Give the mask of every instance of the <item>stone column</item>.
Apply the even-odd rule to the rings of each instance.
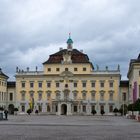
[[[109,112],[109,104],[105,103],[107,104],[104,104],[104,108],[105,114],[106,116]]]
[[[69,94],[69,98],[72,99],[73,99],[73,95],[71,90],[72,88],[72,82],[69,82],[69,90],[70,90]]]
[[[74,111],[73,107],[74,109],[74,105],[72,104],[71,104],[71,113],[72,115]]]
[[[72,115],[71,108],[71,103],[67,103],[67,115]]]
[[[58,110],[57,115],[61,115],[61,103],[58,103]]]
[[[29,103],[27,101],[25,104],[25,111],[26,113],[29,108]]]
[[[43,103],[42,104],[42,112],[46,112],[46,106],[45,102]]]
[[[91,104],[88,104],[86,105],[87,115],[91,115]]]

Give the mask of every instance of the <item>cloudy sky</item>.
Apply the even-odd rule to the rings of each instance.
[[[99,65],[99,67],[103,69],[107,64],[109,67],[109,69],[116,69],[118,64],[120,64],[122,77],[124,79],[126,79],[128,69],[128,65],[131,58],[136,58],[140,52],[140,0],[69,0],[4,0],[0,0],[0,66],[7,75],[8,75],[12,81],[15,73],[16,67],[17,66],[22,69],[26,69],[26,67],[30,67],[31,70],[35,70],[35,67],[38,66],[39,70],[42,70],[42,63],[48,59],[49,55],[58,51],[60,47],[66,48],[66,41],[68,37],[68,33],[71,32],[71,35],[74,42],[74,48],[81,50],[88,54],[91,62],[93,62],[93,65]]]

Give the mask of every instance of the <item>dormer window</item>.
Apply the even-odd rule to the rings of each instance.
[[[56,87],[58,88],[59,87],[59,83],[57,81],[56,83]]]
[[[22,88],[25,88],[25,82],[22,82],[21,85]]]
[[[52,71],[51,70],[51,68],[48,68],[48,72]]]
[[[83,71],[86,71],[86,67],[83,67]]]
[[[56,68],[56,71],[60,71],[60,69],[58,68]]]
[[[38,82],[38,87],[41,88],[42,88],[42,82]]]
[[[68,88],[68,84],[65,84],[65,88]]]
[[[113,82],[110,82],[109,85],[112,89],[113,86]]]
[[[74,68],[74,71],[77,71],[77,68]]]
[[[68,68],[65,68],[65,71],[68,71]]]
[[[82,85],[84,87],[86,87],[86,82],[83,82]]]

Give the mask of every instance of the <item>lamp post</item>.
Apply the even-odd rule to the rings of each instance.
[[[124,115],[124,99],[123,101],[123,117]]]
[[[79,96],[78,103],[78,109],[80,115],[81,112],[81,98]]]
[[[88,107],[87,105],[88,111],[87,113],[90,114],[90,100],[88,98],[88,104],[87,102]]]

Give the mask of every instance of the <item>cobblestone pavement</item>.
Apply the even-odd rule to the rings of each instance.
[[[135,120],[126,119],[125,117],[113,116],[48,116],[50,115],[46,116],[45,115],[39,116],[32,115],[30,116],[26,115],[18,116],[10,116],[9,117],[8,121],[0,121],[0,140],[140,140],[140,123]]]

